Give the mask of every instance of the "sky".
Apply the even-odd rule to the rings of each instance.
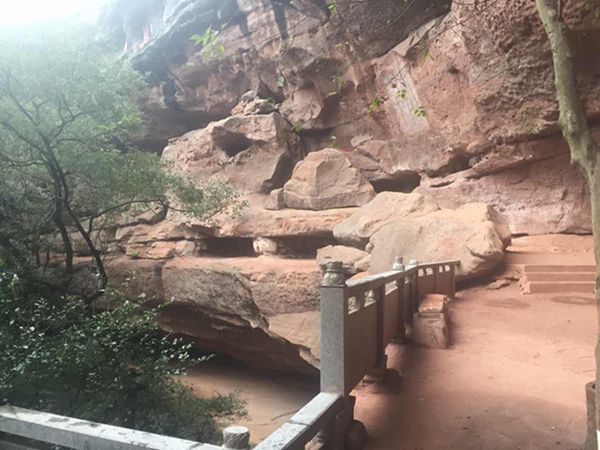
[[[12,25],[27,24],[41,22],[48,20],[64,18],[75,15],[81,16],[87,19],[92,19],[96,17],[99,7],[103,2],[103,0],[0,0],[0,25]]]

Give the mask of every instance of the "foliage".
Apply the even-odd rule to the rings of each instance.
[[[331,2],[333,3],[328,4],[328,9],[330,13],[330,17],[332,18],[336,16],[337,14],[337,2],[335,1]]]
[[[427,117],[427,112],[424,106],[419,106],[413,110],[413,113],[415,116],[424,118]]]
[[[374,97],[370,102],[368,108],[368,113],[370,114],[374,112],[380,107],[384,104],[384,100],[379,97]]]
[[[291,129],[293,133],[298,134],[302,131],[303,127],[302,123],[298,122],[296,122],[292,124],[292,128]]]
[[[285,77],[280,73],[277,77],[277,87],[281,89],[285,87],[286,81]]]
[[[395,92],[396,99],[397,98],[403,100],[407,99],[407,93],[406,89],[400,89]]]
[[[214,440],[216,428],[215,418],[229,418],[243,413],[243,406],[235,396],[218,396],[204,399],[196,398],[190,390],[175,381],[172,377],[183,373],[190,360],[189,345],[183,345],[179,340],[160,332],[156,324],[157,310],[142,309],[138,303],[125,300],[114,292],[111,297],[120,306],[104,311],[94,313],[82,299],[50,295],[44,296],[26,291],[16,276],[5,271],[0,273],[0,350],[4,360],[0,368],[0,401],[25,407],[111,424],[202,441]]]
[[[204,63],[222,56],[225,52],[225,48],[224,44],[217,41],[218,36],[218,32],[213,29],[211,25],[201,34],[193,34],[190,38],[194,43],[195,46],[201,47],[202,51],[202,56]]]
[[[330,144],[332,148],[338,148],[339,146],[337,139],[337,136],[333,135],[331,136],[330,137]]]
[[[137,151],[132,142],[142,121],[133,95],[143,84],[141,77],[127,62],[109,54],[83,30],[69,29],[65,31],[12,35],[7,32],[0,35],[0,257],[23,274],[32,262],[30,256],[43,252],[64,252],[67,273],[73,273],[73,234],[83,240],[94,258],[99,275],[99,290],[107,284],[100,251],[94,243],[94,233],[97,228],[110,225],[111,221],[134,205],[142,208],[175,207],[199,217],[208,217],[232,205],[235,195],[227,185],[217,182],[202,186],[176,175],[171,167],[164,167],[158,155]]]

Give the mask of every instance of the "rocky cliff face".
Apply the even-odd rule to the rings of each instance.
[[[430,258],[466,250],[451,246],[448,229],[461,233],[470,244],[464,255],[462,278],[489,273],[501,259],[509,235],[590,231],[589,200],[583,178],[569,164],[568,150],[558,130],[550,51],[532,0],[419,1],[375,0],[167,0],[150,2],[118,0],[104,18],[137,68],[148,74],[149,86],[140,96],[146,126],[138,141],[147,149],[159,152],[182,172],[200,180],[212,177],[225,178],[244,194],[250,206],[236,219],[218,218],[211,228],[169,211],[149,223],[131,224],[115,231],[113,247],[126,256],[117,258],[116,267],[139,270],[152,280],[158,298],[176,298],[172,314],[165,317],[165,326],[194,338],[201,345],[272,367],[307,370],[318,361],[314,333],[303,328],[316,326],[319,268],[314,259],[319,249],[329,258],[348,255],[354,272],[368,266],[368,255],[329,246],[342,242],[378,256],[374,267],[382,271],[393,253]],[[565,15],[573,27],[581,88],[593,123],[600,114],[597,54],[600,43],[591,15],[580,0],[567,1]],[[212,281],[227,287],[227,298],[235,299],[235,312],[218,292],[200,293]],[[411,240],[428,240],[427,245],[410,245]],[[256,357],[271,351],[275,359]],[[413,223],[393,226],[412,217]]]

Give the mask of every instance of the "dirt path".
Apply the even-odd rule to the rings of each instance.
[[[596,316],[593,297],[579,294],[544,294],[522,295],[517,285],[513,284],[503,289],[494,290],[478,287],[462,291],[450,306],[452,345],[448,350],[430,350],[404,346],[389,346],[388,352],[390,372],[385,383],[361,387],[354,392],[357,397],[356,417],[365,423],[371,437],[368,450],[567,450],[580,449],[584,439],[586,420],[584,385],[594,377],[593,353],[596,329]],[[258,442],[283,423],[318,391],[318,381],[255,370],[223,358],[217,358],[188,375],[187,380],[201,394],[238,392],[248,403],[249,417],[239,422],[250,428],[253,442]],[[514,239],[507,255],[508,263],[592,264],[593,260],[590,236],[535,236]]]
[[[396,370],[385,384],[362,387],[357,390],[357,418],[364,422],[372,438],[369,449],[403,450],[534,449],[579,449],[584,439],[586,419],[584,385],[593,378],[593,356],[595,325],[595,311],[592,298],[573,295],[521,295],[516,284],[498,291],[476,288],[461,292],[451,308],[453,346],[447,350],[430,350],[399,346],[389,347],[389,366]]]
[[[237,425],[247,426],[250,430],[252,443],[259,442],[284,423],[296,412],[318,393],[319,387],[319,380],[306,377],[284,374],[250,368],[242,364],[225,357],[217,357],[189,372],[185,379],[186,384],[190,385],[198,395],[211,395],[215,393],[227,394],[233,392],[238,392],[241,398],[245,401],[248,412],[248,416],[237,421]]]

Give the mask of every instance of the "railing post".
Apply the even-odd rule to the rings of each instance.
[[[406,318],[409,313],[407,309],[408,305],[407,299],[405,297],[405,292],[406,278],[404,277],[395,281],[395,285],[398,291],[398,298],[397,300],[399,304],[398,331],[397,335],[394,337],[394,341],[398,343],[404,343],[406,339],[406,327],[405,329]],[[394,259],[392,270],[400,272],[404,272],[405,268],[402,257],[398,256]]]
[[[319,435],[319,441],[327,444],[328,448],[335,450],[342,450],[345,446],[345,437],[353,422],[354,402],[354,397],[348,395],[352,387],[348,385],[346,374],[348,373],[348,364],[347,355],[349,351],[347,347],[346,323],[348,311],[345,293],[346,283],[342,262],[332,261],[327,264],[321,287],[321,392],[338,394],[342,395],[344,404],[343,409],[336,417]]]
[[[323,279],[320,293],[321,299],[321,392],[333,393],[347,395],[346,371],[347,367],[346,350],[346,329],[347,301],[345,297],[345,277],[342,263],[338,261],[332,261],[326,264],[326,271]]]
[[[410,315],[409,320],[412,324],[413,313],[417,311],[419,304],[419,298],[418,279],[419,275],[418,271],[419,261],[413,259],[409,261],[408,269],[417,268],[412,276],[411,274],[410,283],[410,296],[409,300],[410,308]]]
[[[250,437],[250,433],[247,427],[239,426],[229,426],[223,430],[223,444],[221,448],[224,450],[249,450],[250,448],[249,441]]]
[[[451,293],[450,298],[454,300],[456,293],[456,264],[452,264],[450,265],[451,277]]]
[[[384,284],[378,288],[373,293],[375,297],[376,319],[376,361],[374,369],[370,373],[371,376],[380,381],[383,380],[387,366],[387,357],[385,353],[384,333],[385,307],[386,285]]]

